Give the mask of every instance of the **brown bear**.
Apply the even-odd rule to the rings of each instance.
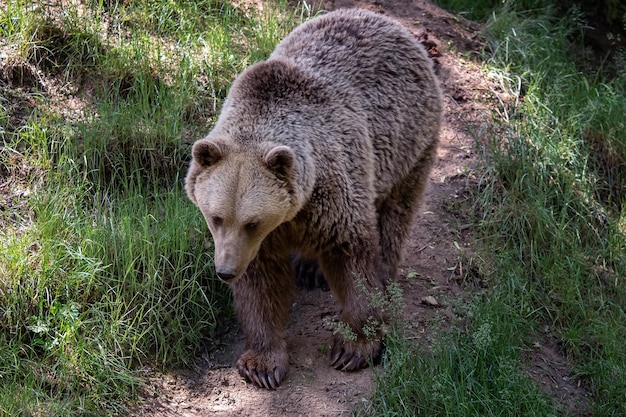
[[[365,10],[351,9],[328,13],[302,24],[283,40],[267,60],[250,66],[234,81],[213,131],[193,145],[191,165],[186,180],[186,192],[203,213],[213,238],[216,275],[231,286],[238,317],[246,336],[246,350],[235,363],[241,375],[260,387],[275,388],[285,380],[290,365],[283,335],[296,288],[290,257],[294,253],[317,260],[329,286],[341,306],[340,321],[351,328],[356,338],[336,333],[330,355],[331,366],[348,371],[365,367],[381,354],[382,334],[366,337],[363,327],[369,322],[382,320],[381,312],[367,301],[364,291],[384,291],[388,278],[395,276],[405,240],[436,155],[442,108],[441,92],[425,49],[407,29],[387,18]]]

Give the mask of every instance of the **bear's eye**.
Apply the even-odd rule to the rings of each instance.
[[[258,227],[258,222],[250,222],[244,225],[245,229],[248,232],[254,232]]]
[[[222,218],[218,216],[214,216],[211,218],[213,225],[217,227],[222,225],[223,223],[223,218]]]

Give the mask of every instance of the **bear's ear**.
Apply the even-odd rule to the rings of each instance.
[[[296,163],[295,156],[292,150],[285,146],[277,146],[266,153],[264,161],[266,165],[277,177],[290,183],[294,180]]]
[[[224,156],[224,152],[216,143],[206,140],[200,140],[195,142],[192,148],[192,155],[194,160],[201,166],[206,168],[211,166],[215,164],[221,160]]]

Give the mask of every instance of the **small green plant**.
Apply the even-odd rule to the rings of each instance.
[[[389,332],[391,326],[401,326],[402,317],[404,306],[402,291],[400,287],[397,283],[390,283],[385,290],[367,288],[363,280],[355,276],[357,289],[364,295],[369,307],[377,311],[383,319],[377,319],[370,316],[361,329],[353,329],[346,323],[342,322],[330,317],[324,317],[323,324],[335,334],[340,334],[346,341],[356,341],[358,337],[355,330],[361,333],[368,340],[374,340]]]
[[[42,317],[34,316],[30,316],[27,321],[31,324],[25,327],[37,336],[33,339],[34,345],[47,350],[51,350],[57,348],[63,349],[63,345],[67,343],[71,344],[76,342],[75,338],[78,330],[82,323],[79,317],[79,310],[80,306],[74,302],[67,304],[61,304],[58,300],[53,302],[48,311]]]
[[[344,340],[353,342],[357,340],[357,335],[353,329],[346,323],[334,319],[327,316],[323,318],[323,323],[326,327],[332,331],[333,335],[339,334]]]

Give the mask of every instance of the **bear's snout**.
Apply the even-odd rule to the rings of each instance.
[[[218,278],[224,282],[229,284],[238,279],[246,270],[251,259],[257,254],[250,246],[249,240],[245,233],[240,233],[234,228],[226,228],[222,227],[213,233],[214,245],[215,245],[214,256],[215,273]]]

